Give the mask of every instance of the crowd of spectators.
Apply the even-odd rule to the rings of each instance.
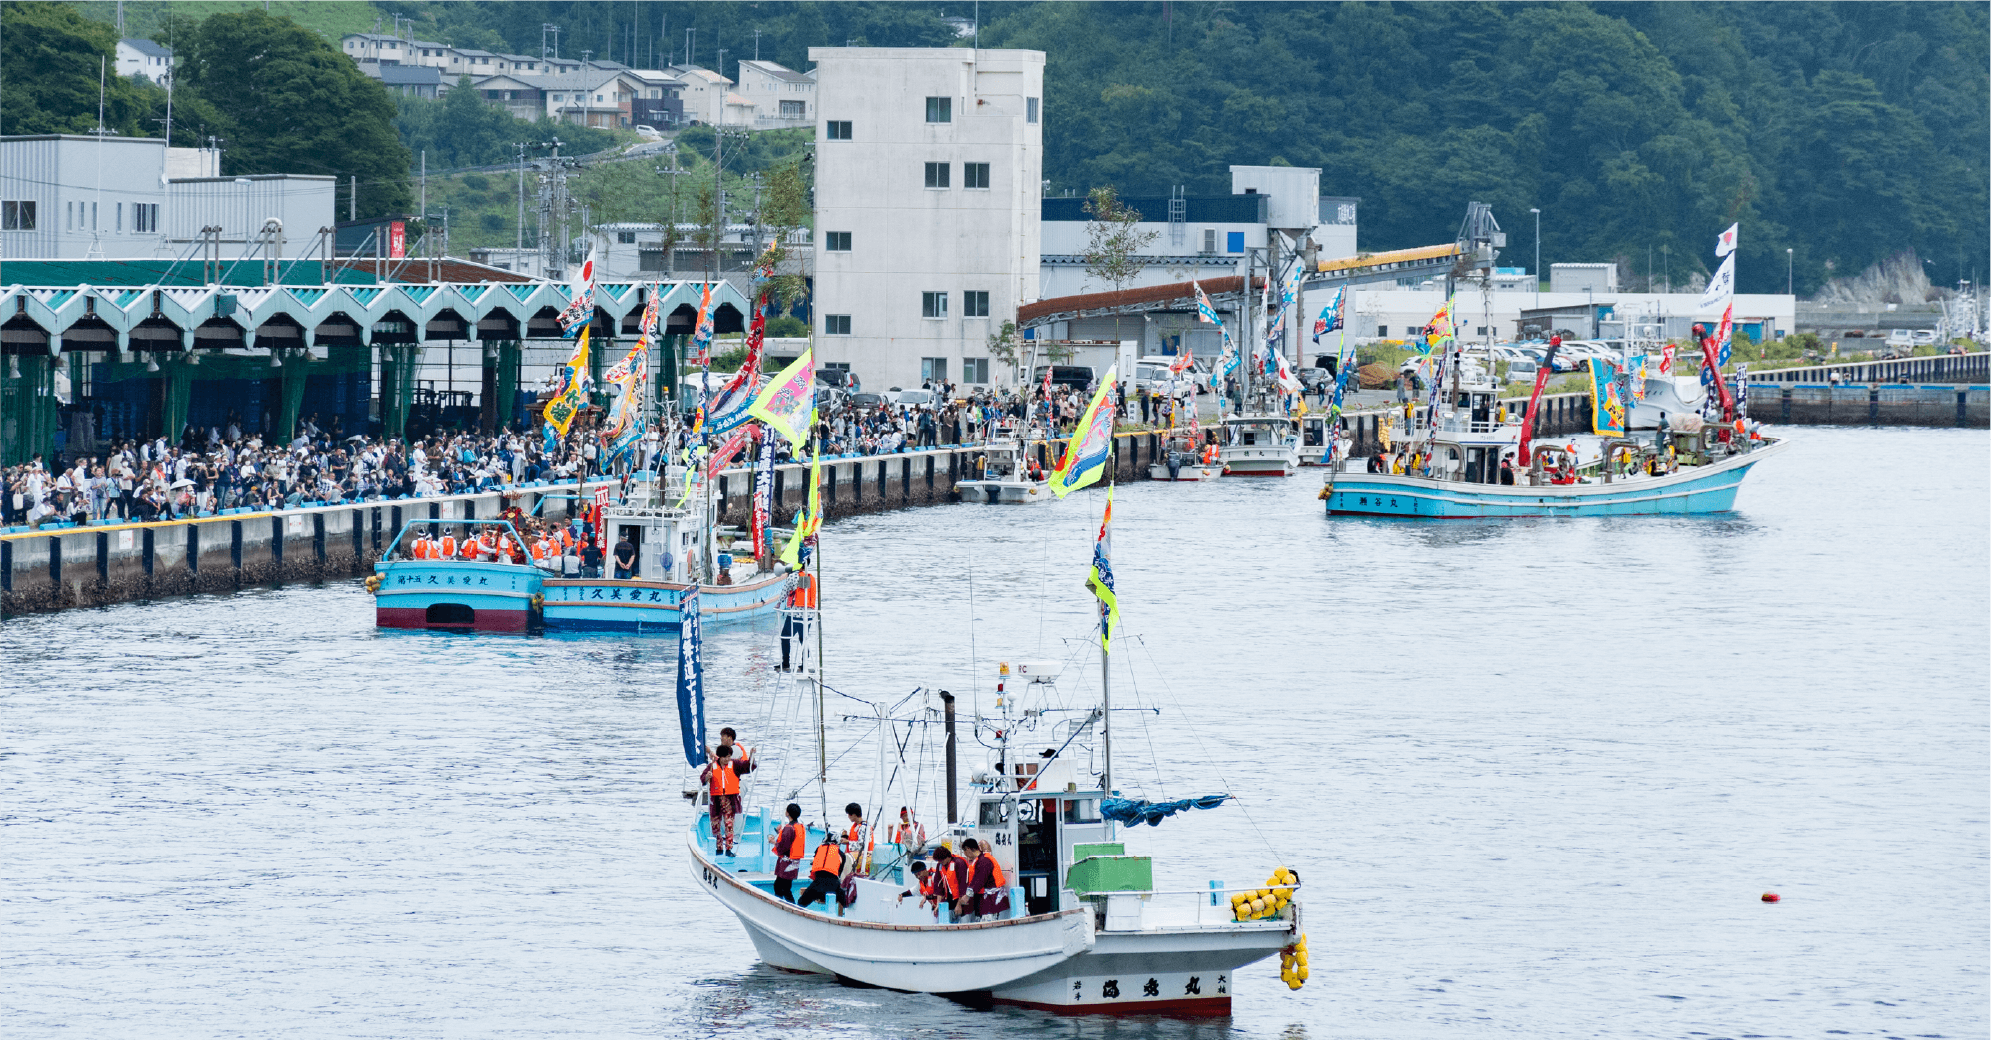
[[[102,520],[141,521],[174,519],[240,507],[264,509],[492,491],[527,481],[562,481],[611,468],[595,435],[578,431],[549,449],[543,438],[517,429],[492,435],[444,432],[408,440],[347,436],[337,422],[322,426],[315,415],[301,421],[294,439],[280,444],[243,431],[239,418],[203,429],[189,425],[177,443],[165,439],[113,441],[105,450],[56,462],[36,455],[30,462],[0,470],[0,528],[67,520],[79,524]],[[1069,432],[1090,399],[1089,388],[1053,387],[1047,400],[1036,386],[1029,392],[963,391],[955,385],[928,383],[931,404],[899,403],[891,397],[863,406],[846,396],[821,412],[816,432],[826,456],[867,456],[988,441],[1026,424],[1039,434]],[[1141,389],[1130,399],[1123,389],[1116,403],[1124,421],[1150,418],[1149,402]],[[654,435],[616,469],[646,468],[660,449]],[[806,454],[782,443],[777,456],[784,462]]]

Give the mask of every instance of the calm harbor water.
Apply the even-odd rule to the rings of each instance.
[[[1115,726],[1119,786],[1158,798],[1230,790],[1242,803],[1131,834],[1165,886],[1254,881],[1282,862],[1304,875],[1313,979],[1290,994],[1270,961],[1242,970],[1230,1020],[1061,1018],[1025,1011],[974,1012],[933,997],[855,989],[760,968],[736,922],[693,885],[682,863],[683,781],[668,638],[564,640],[379,633],[357,582],[8,620],[0,641],[0,1036],[108,1036],[1983,1037],[1989,1030],[1991,715],[1991,457],[1982,431],[1801,429],[1797,448],[1759,467],[1731,516],[1436,524],[1322,518],[1316,478],[1119,488],[1114,541],[1126,635],[1115,643],[1115,704],[1132,710]],[[996,659],[1069,660],[1082,648],[1090,601],[1080,585],[1103,496],[1084,493],[1056,506],[1009,509],[954,505],[841,522],[826,531],[829,681],[861,700],[945,687],[989,709]],[[708,641],[712,725],[737,721],[764,754],[767,784],[806,772],[764,633],[733,630]],[[836,719],[837,799],[863,796],[876,753],[860,722]],[[1060,690],[1074,704],[1096,696],[1096,665],[1068,670]]]

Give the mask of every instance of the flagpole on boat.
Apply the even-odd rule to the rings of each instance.
[[[1101,784],[1105,799],[1112,797],[1111,770],[1112,758],[1110,684],[1110,614],[1106,605],[1102,603],[1102,630],[1101,651],[1103,763]],[[1109,463],[1112,473],[1109,479],[1108,520],[1110,524],[1110,508],[1113,490],[1117,482],[1117,443],[1109,440],[1114,450],[1114,456]]]
[[[814,625],[818,646],[818,653],[815,670],[816,718],[816,740],[818,755],[818,775],[819,801],[826,837],[830,828],[827,798],[827,770],[823,648],[824,644],[822,612],[823,568],[822,542],[819,534],[812,554],[815,570],[813,578],[815,593]],[[820,426],[812,430],[814,437],[814,458],[820,459]],[[808,496],[817,493],[814,482],[816,475],[813,464],[808,470],[812,487],[805,495],[805,504],[809,501]],[[831,480],[836,479],[832,468]]]

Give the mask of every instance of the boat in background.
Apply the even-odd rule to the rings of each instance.
[[[1014,433],[1007,437],[993,440],[979,450],[975,475],[959,479],[954,483],[954,491],[962,501],[995,504],[1014,504],[1052,501],[1052,496],[1044,467],[1030,454],[1031,443]]]
[[[1156,481],[1209,481],[1221,477],[1224,471],[1215,444],[1198,446],[1194,437],[1173,437],[1168,440],[1164,451],[1149,466],[1149,478]]]
[[[1290,476],[1299,472],[1300,460],[1298,420],[1282,415],[1261,413],[1228,416],[1221,421],[1222,439],[1219,450],[1219,459],[1226,473],[1239,476]]]
[[[504,519],[425,519],[406,522],[383,553],[365,585],[376,601],[376,625],[381,628],[527,633],[540,627],[543,584],[549,573],[533,564],[463,559],[459,556],[427,558],[400,548],[417,544],[410,535],[437,535],[461,528],[466,536],[481,529],[499,529],[519,547],[525,544],[517,528]]]

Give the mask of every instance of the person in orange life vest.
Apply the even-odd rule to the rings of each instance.
[[[777,897],[787,902],[794,903],[793,882],[799,877],[800,865],[806,853],[806,828],[800,823],[801,809],[798,804],[790,803],[785,810],[787,821],[783,824],[774,841],[775,862],[773,891]]]
[[[714,841],[715,855],[732,857],[735,837],[735,823],[741,807],[739,777],[732,762],[733,746],[721,743],[701,771],[700,781],[708,788],[710,826]]]
[[[419,535],[414,541],[409,551],[411,558],[418,560],[427,559],[429,549],[428,538],[424,535]]]
[[[851,903],[844,895],[841,877],[848,859],[839,843],[839,834],[826,828],[825,836],[817,848],[811,864],[811,881],[798,902],[798,906],[806,908],[813,903],[835,894],[840,911]]]
[[[917,894],[920,898],[919,906],[923,908],[931,904],[937,917],[938,902],[937,889],[939,882],[938,872],[930,871],[924,860],[914,860],[910,866],[915,882],[915,886],[904,891],[897,897],[897,903],[902,904],[905,898]]]
[[[1001,915],[1009,909],[1009,896],[1003,872],[990,852],[982,850],[978,841],[971,838],[964,842],[964,851],[972,859],[969,869],[968,883],[964,902],[973,914],[985,917]]]
[[[815,610],[818,604],[816,583],[813,577],[806,569],[806,557],[803,561],[804,570],[798,571],[783,616],[783,624],[780,638],[781,652],[781,671],[788,671],[790,667],[791,640],[800,638],[804,630],[803,618],[795,612]]]
[[[943,842],[934,851],[936,866],[933,874],[938,878],[934,885],[937,912],[939,902],[946,902],[958,919],[962,902],[965,896],[968,865],[966,859],[955,855],[947,844]]]
[[[890,841],[908,850],[917,850],[925,846],[926,836],[924,826],[912,816],[909,807],[901,806],[899,813],[899,820],[890,832]]]

